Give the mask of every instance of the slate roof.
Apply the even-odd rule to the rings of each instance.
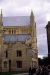
[[[28,16],[18,16],[14,17],[3,17],[3,25],[6,26],[23,26],[30,25],[30,17]],[[31,38],[31,35],[26,35],[28,34],[24,35],[26,34],[22,35],[14,35],[16,34],[10,35],[11,34],[7,35],[4,35],[3,37],[5,42],[14,42],[18,40],[19,41],[23,41],[27,39]]]
[[[22,26],[25,25],[23,26],[28,25],[30,24],[30,16],[16,16],[14,17],[3,17],[3,25],[6,26]]]
[[[26,39],[30,39],[31,37],[31,35],[23,34],[24,35],[20,34],[22,35],[18,35],[12,34],[14,35],[5,35],[3,36],[4,38],[5,43],[6,42],[10,42],[21,41],[25,41]]]

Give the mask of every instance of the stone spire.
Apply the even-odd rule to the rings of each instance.
[[[31,9],[31,16],[33,16],[33,11]]]
[[[1,20],[2,18],[2,8],[1,10]]]
[[[30,21],[31,26],[32,25],[34,21],[34,15],[32,10],[31,9]]]
[[[0,20],[0,25],[4,25],[3,24],[2,18],[3,18],[2,14],[2,10],[1,8]]]

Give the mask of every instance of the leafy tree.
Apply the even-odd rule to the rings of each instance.
[[[42,59],[40,58],[38,58],[38,64],[41,65],[42,65]]]
[[[49,64],[50,60],[49,61],[48,57],[43,57],[43,59],[39,58],[38,57],[38,61],[39,65],[43,65],[46,66]]]

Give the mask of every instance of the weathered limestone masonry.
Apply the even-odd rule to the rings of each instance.
[[[12,20],[13,19],[9,17],[5,18],[2,16],[2,12],[1,10],[0,19],[0,71],[4,72],[13,71],[28,71],[28,70],[30,66],[34,67],[32,66],[37,66],[38,64],[38,56],[37,43],[36,28],[36,24],[34,18],[33,12],[31,10],[31,15],[27,17],[28,16],[20,16],[18,17],[17,15],[17,20],[16,18]],[[15,21],[16,21],[16,26],[15,24],[14,20]],[[28,19],[29,21],[30,22],[27,21]]]

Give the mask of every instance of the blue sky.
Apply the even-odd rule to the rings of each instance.
[[[47,48],[47,41],[46,32],[46,28],[45,28],[47,24],[47,23],[50,19],[50,9],[49,11],[50,7],[50,0],[0,0],[0,10],[1,8],[3,12],[3,16],[18,16],[16,15],[22,16],[20,15],[24,16],[22,15],[26,16],[24,15],[29,16],[32,9],[34,14],[37,27],[37,42],[38,50],[38,54],[40,57],[45,56],[47,56],[48,53]]]

